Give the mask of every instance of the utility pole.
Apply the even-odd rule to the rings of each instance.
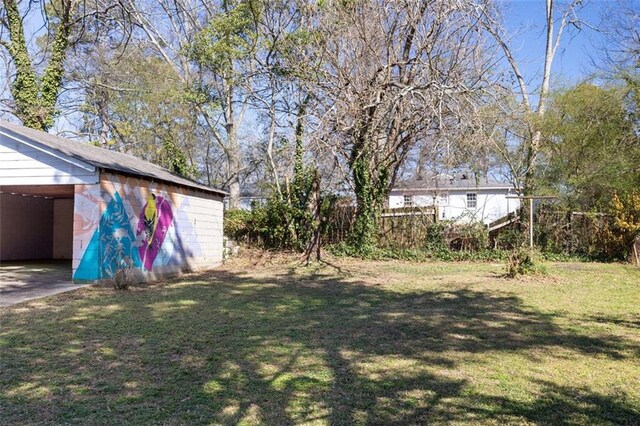
[[[528,196],[506,196],[506,198],[511,199],[529,200],[529,247],[532,248],[534,247],[533,218],[533,200],[550,199],[556,199],[559,197],[555,196],[530,195]]]

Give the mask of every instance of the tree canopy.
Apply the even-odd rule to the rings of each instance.
[[[309,207],[311,182],[320,182],[322,190],[352,199],[357,211],[352,244],[366,251],[388,192],[399,179],[438,170],[472,169],[478,173],[500,175],[526,193],[542,190],[562,194],[570,206],[586,210],[607,209],[613,193],[631,193],[639,183],[639,112],[638,10],[634,4],[611,12],[604,23],[612,28],[595,76],[581,83],[560,86],[552,64],[567,37],[591,27],[582,20],[583,2],[547,0],[541,16],[543,53],[536,61],[540,78],[528,76],[507,17],[508,2],[489,0],[454,2],[443,0],[117,0],[3,0],[0,16],[0,52],[7,78],[0,101],[12,117],[33,128],[49,131],[58,121],[66,135],[72,135],[104,147],[137,155],[204,183],[229,189],[229,206],[237,208],[243,188],[264,188],[292,212],[294,235],[308,218],[301,212]]]

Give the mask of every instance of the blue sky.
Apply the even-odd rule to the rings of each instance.
[[[571,84],[587,77],[595,71],[591,59],[597,59],[597,46],[602,44],[607,28],[600,23],[605,12],[615,13],[620,0],[585,0],[585,5],[579,12],[578,17],[589,24],[578,31],[573,28],[564,33],[553,65],[552,89]],[[499,0],[505,9],[505,23],[509,32],[518,34],[512,38],[512,47],[521,68],[532,90],[539,85],[544,59],[544,32],[545,0]],[[25,24],[29,39],[33,39],[33,32],[40,29],[42,24],[41,17],[38,13],[30,15]],[[570,0],[555,0],[559,9]],[[627,0],[636,4],[640,4],[640,0]],[[595,30],[589,26],[600,28]]]
[[[602,23],[602,19],[605,14],[617,5],[617,1],[588,0],[577,14],[579,19],[584,21],[589,25],[583,25],[581,31],[569,26],[563,34],[552,69],[552,85],[556,86],[574,83],[589,76],[596,71],[591,61],[598,58],[598,51],[597,47],[603,43],[607,28]],[[518,34],[512,40],[512,45],[519,63],[527,80],[533,82],[532,86],[537,86],[541,77],[544,61],[545,37],[544,31],[545,9],[545,0],[516,0],[502,3],[505,8],[505,22],[507,29]],[[563,3],[557,2],[557,11],[561,10]]]

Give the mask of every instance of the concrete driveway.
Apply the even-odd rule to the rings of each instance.
[[[21,302],[48,296],[84,287],[84,284],[74,284],[71,280],[71,266],[70,262],[59,261],[61,262],[0,262],[0,308]]]

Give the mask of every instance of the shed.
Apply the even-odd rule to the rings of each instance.
[[[0,120],[0,261],[65,259],[70,261],[69,278],[81,282],[112,278],[118,269],[131,267],[138,271],[142,279],[151,280],[164,275],[213,267],[221,263],[223,254],[223,204],[224,192],[176,175],[161,167],[135,157],[67,139]]]

